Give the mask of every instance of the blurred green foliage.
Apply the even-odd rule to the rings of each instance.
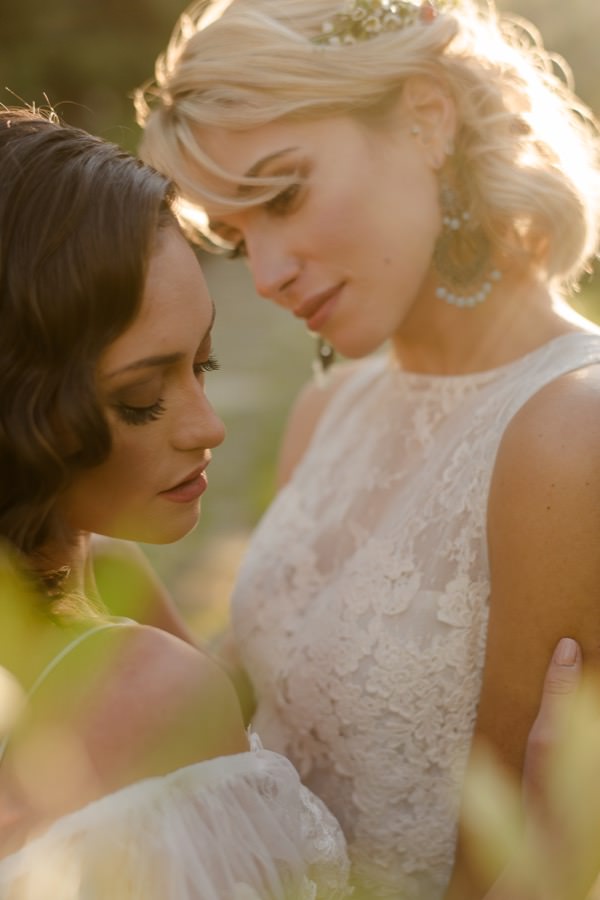
[[[546,728],[551,728],[555,743],[537,758],[536,780],[524,792],[518,779],[502,765],[496,752],[488,744],[475,742],[466,777],[462,808],[462,840],[470,862],[486,883],[493,881],[508,859],[511,863],[504,871],[498,898],[528,897],[549,900],[600,900],[600,845],[597,838],[600,821],[600,783],[598,779],[598,761],[600,753],[600,683],[597,672],[590,670],[572,695],[566,694],[566,679],[562,693],[546,697],[545,703],[552,701]],[[527,819],[522,818],[526,808]]]
[[[154,57],[162,48],[178,15],[186,5],[182,0],[53,0],[45,3],[41,0],[0,0],[0,71],[3,103],[11,102],[6,86],[25,102],[44,105],[46,97],[69,122],[116,141],[130,150],[135,149],[139,133],[134,125],[130,96],[133,88],[151,76]]]

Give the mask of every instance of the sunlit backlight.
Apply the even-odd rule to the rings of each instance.
[[[10,733],[14,727],[17,719],[23,709],[25,701],[25,695],[23,690],[16,678],[6,668],[0,667],[0,739],[4,737]]]

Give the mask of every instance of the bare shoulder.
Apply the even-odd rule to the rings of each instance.
[[[600,363],[558,377],[535,394],[514,417],[503,436],[497,457],[496,470],[510,472],[517,478],[519,474],[540,483],[547,475],[560,474],[567,484],[572,479],[584,483],[588,474],[596,481],[600,478]]]
[[[331,400],[341,387],[356,370],[360,362],[349,361],[335,365],[329,374],[327,384],[322,387],[312,381],[306,384],[298,396],[292,408],[281,445],[278,467],[278,487],[283,486],[289,479],[308,447],[320,419]]]
[[[137,777],[154,772],[166,771],[204,759],[241,751],[248,748],[237,696],[231,681],[220,664],[207,653],[160,629],[144,626],[130,628],[112,671],[93,711],[87,718],[86,727],[92,741],[103,733],[107,722],[111,722],[112,742],[118,759],[123,752],[122,769],[134,772]]]
[[[590,574],[598,560],[597,543],[600,532],[600,364],[560,376],[535,394],[522,408],[508,426],[499,447],[490,490],[488,531],[491,550],[509,545],[516,554],[515,540],[520,540],[529,559],[528,570],[533,572],[540,563],[549,571],[562,561],[565,572],[580,563],[580,575],[587,570]],[[581,590],[574,602],[582,604],[587,597],[592,603],[592,596]],[[533,602],[543,602],[544,598],[539,594]],[[577,583],[571,571],[572,584]],[[593,600],[595,607],[598,601],[597,595]]]
[[[499,448],[490,487],[487,528],[491,584],[490,612],[486,661],[477,730],[487,736],[501,751],[506,761],[519,768],[522,762],[527,731],[533,721],[547,663],[558,640],[567,635],[580,642],[587,664],[600,664],[600,618],[598,614],[600,574],[598,539],[600,532],[600,366],[596,365],[559,377],[534,395],[510,422]]]
[[[60,734],[77,752],[85,777],[74,779],[70,766],[62,772],[65,761],[62,757],[47,761],[47,776],[61,775],[63,787],[71,785],[75,793],[74,806],[139,779],[167,773],[205,759],[247,750],[248,745],[235,690],[221,666],[209,656],[170,634],[147,626],[132,625],[107,629],[94,634],[67,655],[44,685],[33,707],[26,743],[42,746],[48,734]]]

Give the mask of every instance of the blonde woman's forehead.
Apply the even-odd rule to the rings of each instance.
[[[222,169],[238,177],[258,177],[265,167],[290,157],[306,144],[307,130],[304,123],[275,122],[240,131],[221,128],[206,128],[198,127],[193,130],[199,146]]]
[[[315,148],[298,127],[275,124],[239,131],[216,128],[194,128],[196,146],[186,154],[185,172],[174,173],[184,198],[199,205],[213,216],[228,213],[241,206],[245,207],[261,202],[289,183],[289,179],[295,175],[298,165]]]
[[[327,118],[313,117],[297,121],[279,120],[242,131],[218,128],[194,128],[194,134],[203,154],[209,156],[224,172],[239,178],[258,178],[262,175],[273,174],[281,164],[293,164],[298,157],[307,154],[316,154],[329,149],[339,154],[339,140],[348,136],[348,130],[356,130],[360,127],[351,117],[339,115]]]

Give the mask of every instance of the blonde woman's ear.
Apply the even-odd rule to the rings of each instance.
[[[425,157],[435,171],[441,169],[449,155],[452,155],[456,130],[456,110],[454,102],[446,88],[436,79],[426,76],[411,76],[405,81],[399,102],[399,110],[404,120],[411,123],[411,135],[421,143]]]

